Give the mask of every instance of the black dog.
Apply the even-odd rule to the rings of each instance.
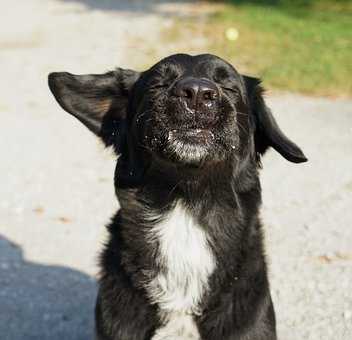
[[[259,80],[241,75],[228,63],[212,55],[193,56],[178,54],[164,59],[143,73],[120,69],[100,75],[74,75],[67,73],[53,73],[49,75],[49,86],[60,105],[83,123],[109,146],[113,146],[118,156],[115,177],[115,186],[121,207],[109,226],[110,238],[101,258],[100,288],[96,308],[96,331],[98,340],[159,340],[163,339],[244,340],[276,340],[275,317],[270,294],[262,240],[262,227],[258,213],[261,202],[261,190],[258,174],[261,155],[271,146],[289,161],[297,163],[307,161],[302,151],[282,133],[264,101]]]

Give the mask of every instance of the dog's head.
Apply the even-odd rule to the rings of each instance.
[[[49,75],[49,86],[55,97],[62,107],[77,118],[104,141],[105,145],[113,145],[117,153],[121,155],[119,162],[121,173],[125,172],[130,179],[145,171],[145,167],[157,163],[181,168],[204,169],[208,165],[226,161],[238,162],[242,159],[250,157],[257,159],[271,146],[289,161],[297,163],[307,161],[300,148],[291,141],[283,134],[263,99],[263,91],[258,79],[241,75],[228,63],[218,57],[209,54],[194,56],[183,54],[177,54],[164,59],[145,72],[120,69],[100,75],[75,75],[67,73],[53,73]]]

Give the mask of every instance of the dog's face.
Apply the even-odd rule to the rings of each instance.
[[[259,80],[241,75],[228,63],[217,57],[209,54],[194,56],[179,54],[165,58],[143,73],[120,69],[100,75],[88,75],[78,76],[67,73],[54,73],[49,76],[49,85],[55,97],[63,108],[81,121],[91,130],[102,138],[107,145],[114,145],[116,151],[121,154],[125,162],[134,162],[133,158],[140,157],[147,159],[149,163],[155,161],[200,169],[211,163],[228,161],[237,162],[249,155],[256,156],[263,153],[270,145],[290,161],[301,162],[306,160],[301,150],[282,133],[264,102]]]
[[[232,66],[219,58],[209,55],[202,55],[193,57],[186,55],[177,55],[166,58],[158,63],[148,71],[143,73],[135,85],[132,102],[133,121],[132,125],[138,132],[138,141],[155,156],[171,162],[198,167],[208,162],[222,161],[230,155],[241,152],[242,143],[246,143],[249,136],[248,109],[245,85],[241,77]],[[245,134],[240,139],[240,131]]]

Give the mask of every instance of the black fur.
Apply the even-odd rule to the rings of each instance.
[[[158,244],[151,244],[147,239],[148,230],[158,221],[146,219],[146,215],[163,216],[174,207],[176,201],[181,200],[192,215],[207,232],[216,261],[216,268],[209,280],[209,289],[201,301],[201,314],[193,316],[202,340],[276,340],[274,311],[271,300],[263,247],[262,230],[259,214],[261,190],[258,174],[261,155],[271,146],[288,160],[297,163],[307,161],[302,151],[282,133],[264,102],[262,88],[258,79],[242,76],[228,63],[212,55],[191,56],[179,54],[164,59],[150,69],[142,73],[120,69],[101,75],[76,76],[66,73],[49,74],[49,85],[55,97],[64,109],[75,116],[119,154],[115,175],[115,185],[121,208],[109,225],[110,238],[101,257],[100,289],[96,309],[96,325],[98,339],[113,340],[149,340],[162,323],[157,306],[149,300],[144,285],[164,269],[156,263]],[[174,94],[175,83],[186,77],[204,78],[215,84],[219,92],[219,98],[207,106],[200,105],[194,110],[185,110],[185,101]],[[197,147],[202,156],[185,155],[169,146],[174,138]],[[189,136],[188,131],[196,131],[197,136]]]

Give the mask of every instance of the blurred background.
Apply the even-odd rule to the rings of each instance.
[[[106,236],[104,226],[118,207],[112,183],[115,160],[110,150],[105,150],[96,138],[77,121],[59,108],[47,87],[47,73],[54,71],[66,71],[74,73],[103,73],[118,66],[143,70],[169,54],[183,52],[194,54],[208,52],[216,54],[228,60],[242,73],[261,77],[267,90],[267,101],[284,132],[302,148],[309,159],[308,163],[297,165],[289,163],[272,150],[264,157],[262,170],[263,202],[262,216],[264,221],[272,292],[277,314],[279,340],[311,339],[352,340],[352,25],[352,2],[348,0],[247,0],[237,1],[45,0],[0,1],[0,3],[0,118],[0,339],[5,340],[33,339],[68,340],[89,339],[93,337],[93,311],[96,292],[97,256]]]

